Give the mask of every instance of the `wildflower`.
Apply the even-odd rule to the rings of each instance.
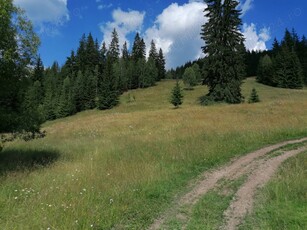
[[[13,198],[16,200],[19,198],[17,197]]]
[[[110,202],[111,205],[114,201],[111,197]]]

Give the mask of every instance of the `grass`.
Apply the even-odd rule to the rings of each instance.
[[[132,91],[123,95],[119,106],[109,111],[86,111],[71,117],[45,123],[43,129],[47,131],[47,138],[27,142],[18,141],[8,144],[0,155],[1,168],[0,184],[0,229],[112,229],[143,229],[170,204],[174,195],[181,191],[188,182],[205,170],[227,162],[233,157],[244,154],[268,144],[307,135],[307,90],[297,90],[276,89],[258,84],[252,79],[248,79],[243,87],[243,92],[247,99],[251,90],[255,86],[262,102],[252,105],[246,103],[239,105],[229,105],[223,104],[206,107],[199,106],[198,98],[207,92],[205,87],[199,86],[192,91],[185,91],[184,105],[175,111],[169,102],[170,93],[175,81],[164,81],[152,88]],[[14,157],[7,158],[12,152],[17,154],[21,167],[6,169],[6,158],[13,162]],[[42,152],[51,157],[42,158]]]
[[[259,191],[254,212],[246,218],[245,222],[240,229],[278,229],[282,230],[291,229],[307,229],[307,182],[306,184],[307,173],[306,169],[307,163],[307,152],[301,154],[297,157],[289,160],[285,163],[283,165],[273,180],[262,189]]]

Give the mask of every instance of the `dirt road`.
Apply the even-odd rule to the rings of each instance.
[[[232,202],[228,208],[224,213],[224,223],[221,223],[220,229],[234,230],[243,220],[247,213],[248,213],[252,210],[255,193],[257,189],[265,185],[274,174],[280,165],[282,163],[289,158],[307,150],[306,146],[294,150],[282,151],[276,156],[276,154],[269,154],[274,151],[287,145],[301,143],[307,141],[307,137],[303,139],[288,141],[266,147],[233,160],[228,164],[212,171],[206,172],[203,174],[197,182],[191,183],[187,193],[178,198],[176,198],[170,208],[158,218],[157,218],[149,228],[149,230],[166,229],[165,222],[171,218],[177,218],[182,224],[181,229],[185,229],[189,221],[193,208],[202,197],[209,191],[217,187],[220,181],[226,179],[231,181],[246,175],[247,179],[238,190]],[[183,213],[179,211],[184,207],[186,211]]]

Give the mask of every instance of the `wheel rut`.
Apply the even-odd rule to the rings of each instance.
[[[221,227],[221,229],[235,229],[242,221],[247,213],[251,211],[253,206],[253,200],[256,190],[267,182],[273,176],[274,172],[278,169],[279,165],[287,159],[307,150],[307,147],[289,151],[286,151],[282,154],[272,158],[269,158],[271,152],[290,144],[302,143],[307,141],[307,137],[302,139],[287,141],[269,146],[263,148],[240,157],[232,160],[230,163],[211,171],[205,172],[201,175],[200,179],[190,185],[188,191],[180,197],[177,197],[169,209],[159,216],[148,229],[151,230],[166,229],[168,228],[164,226],[168,220],[174,217],[180,221],[182,225],[181,229],[185,229],[189,221],[193,208],[200,199],[209,191],[217,187],[219,183],[222,179],[232,180],[232,181],[245,175],[249,175],[247,181],[240,187],[228,209],[224,212],[225,222]],[[184,208],[185,212],[179,211]]]

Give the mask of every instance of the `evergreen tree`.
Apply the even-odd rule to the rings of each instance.
[[[127,42],[125,42],[123,46],[122,52],[122,56],[123,60],[127,61],[127,59],[128,61],[130,57],[129,52],[127,46]]]
[[[107,60],[102,83],[99,94],[98,103],[98,109],[103,110],[112,108],[118,104],[118,92],[116,88],[116,79],[114,76],[114,71],[113,66],[112,59],[108,57]]]
[[[44,89],[45,95],[43,101],[43,116],[44,120],[52,120],[56,118],[56,93],[56,77],[51,69],[47,69],[45,72]]]
[[[276,82],[273,78],[274,71],[273,68],[273,64],[272,60],[269,55],[265,55],[265,56],[261,58],[259,64],[258,68],[257,81],[263,84],[269,85],[272,86],[276,86]]]
[[[77,78],[74,86],[75,96],[76,111],[79,112],[85,110],[86,98],[86,79],[80,70],[79,72],[78,70]]]
[[[145,63],[146,61],[146,47],[144,41],[140,36],[138,32],[135,37],[134,43],[132,49],[132,59],[134,63],[134,68],[131,83],[131,88],[134,89],[140,87],[141,83],[141,82],[138,80],[143,78],[142,74],[144,73],[142,71],[143,67],[141,68],[138,63],[142,62]]]
[[[177,81],[175,86],[172,91],[171,97],[171,101],[170,102],[176,107],[174,108],[178,108],[181,105],[183,101],[183,97],[181,88],[178,81]]]
[[[149,58],[153,59],[155,62],[158,69],[158,58],[159,58],[155,43],[154,42],[152,39],[150,48],[149,53]]]
[[[273,43],[272,53],[275,57],[280,50],[280,45],[275,36]]]
[[[113,63],[117,61],[118,61],[120,53],[119,45],[119,41],[118,34],[115,28],[112,33],[112,39],[109,47],[108,54],[108,58],[112,60],[110,61]]]
[[[40,55],[37,59],[33,74],[32,79],[33,82],[38,81],[42,82],[44,73],[44,68],[43,63],[40,57]]]
[[[145,65],[144,77],[142,87],[146,88],[147,87],[154,86],[155,82],[158,77],[158,70],[156,66],[155,61],[154,59],[150,57]]]
[[[158,64],[157,63],[158,73],[158,80],[165,79],[166,72],[165,65],[166,64],[164,55],[162,49],[160,48],[159,50],[157,62]]]
[[[140,33],[136,33],[135,40],[134,38],[134,43],[132,49],[132,58],[136,64],[139,59],[145,59],[145,51],[142,46],[142,40],[139,34]]]
[[[290,51],[287,46],[282,46],[281,51],[279,52],[274,60],[274,79],[276,82],[277,87],[295,89],[299,89],[303,87],[303,74],[301,64],[294,50]]]
[[[86,68],[86,64],[87,62],[86,57],[87,59],[86,45],[87,41],[86,40],[86,36],[87,35],[83,34],[79,42],[79,46],[78,48],[76,57],[78,70],[81,70],[79,71],[84,72]]]
[[[255,88],[253,88],[248,102],[251,103],[256,103],[260,102],[260,100],[257,92]]]
[[[99,48],[96,40],[96,43],[93,38],[91,33],[90,33],[87,38],[86,42],[85,57],[85,69],[93,71],[98,64],[99,66]]]
[[[63,85],[61,91],[60,99],[58,103],[57,112],[57,118],[66,117],[73,114],[75,111],[75,104],[73,95],[72,91],[72,87],[71,82],[69,77],[68,77],[64,80]]]
[[[202,38],[206,42],[206,46],[202,48],[207,58],[207,63],[205,66],[205,72],[207,73],[203,82],[209,87],[209,92],[208,96],[211,100],[218,101],[224,101],[228,103],[239,103],[242,101],[243,97],[241,93],[241,86],[243,77],[245,77],[244,68],[244,62],[242,50],[244,50],[244,46],[243,44],[244,38],[240,31],[240,27],[242,23],[240,17],[241,11],[237,9],[239,2],[235,0],[208,0],[207,3],[206,16],[209,20],[202,28]]]

